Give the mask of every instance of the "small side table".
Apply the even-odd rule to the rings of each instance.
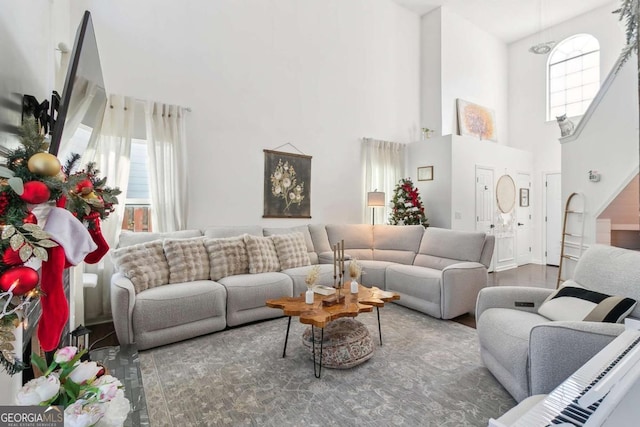
[[[122,345],[97,349],[90,352],[91,360],[102,363],[108,370],[109,374],[117,378],[123,384],[125,397],[130,401],[131,409],[124,423],[124,427],[150,426],[149,418],[140,369],[137,349],[132,345]]]

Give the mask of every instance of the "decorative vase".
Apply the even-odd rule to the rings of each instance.
[[[356,294],[359,292],[359,288],[358,283],[356,280],[357,279],[352,279],[350,286],[350,291],[352,294]]]
[[[313,304],[314,302],[314,294],[313,290],[309,289],[308,289],[305,294],[305,300],[306,304]]]

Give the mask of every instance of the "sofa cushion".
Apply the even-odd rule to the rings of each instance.
[[[284,228],[264,228],[263,231],[265,236],[271,236],[285,234],[289,234],[299,232],[303,234],[305,244],[309,259],[311,264],[318,264],[318,259],[317,254],[314,248],[314,244],[309,230],[309,226],[303,224],[303,226]],[[286,267],[282,267],[283,269]]]
[[[220,238],[204,238],[204,245],[208,253],[210,269],[210,276],[211,280],[215,280],[232,275],[245,274],[249,272],[249,260],[243,235],[238,237]]]
[[[574,271],[573,280],[588,289],[599,291],[611,295],[620,295],[640,301],[640,252],[616,247],[600,245],[593,245],[583,253]],[[630,316],[640,318],[640,305],[636,305]]]
[[[378,260],[395,262],[405,264],[412,264],[417,253],[424,233],[425,228],[420,225],[397,226],[391,225],[375,225],[373,228],[373,259]]]
[[[265,300],[293,295],[292,279],[285,274],[278,272],[270,272],[268,273],[229,276],[218,281],[227,289],[227,326],[234,326],[254,321],[282,316],[282,311],[266,307]]]
[[[119,272],[128,278],[133,283],[136,294],[147,289],[168,284],[169,282],[169,266],[164,253],[162,240],[138,244],[117,249],[111,251],[112,259]]]
[[[326,225],[327,234],[329,241],[332,246],[343,240],[346,254],[347,252],[352,258],[356,258],[362,260],[369,260],[373,259],[373,236],[372,225],[364,224],[343,224],[337,225]]]
[[[408,265],[392,265],[388,267],[386,274],[386,289],[390,291],[394,291],[420,299],[434,303],[440,306],[441,300],[441,271],[432,269]]]
[[[249,273],[253,274],[271,272],[276,272],[280,270],[280,264],[274,243],[271,237],[263,237],[253,236],[246,234],[244,238],[249,260]]]
[[[561,288],[552,293],[538,309],[538,313],[552,320],[578,320],[613,323],[620,323],[635,307],[636,301],[630,298],[609,295],[585,289],[571,280],[567,280]]]
[[[221,284],[208,280],[199,280],[191,282],[171,284],[143,291],[136,296],[136,301],[133,311],[133,317],[134,333],[141,331],[152,331],[209,318],[217,316],[224,316],[225,312],[219,308],[225,305],[219,303],[226,300],[226,290]]]
[[[202,236],[201,230],[182,230],[180,231],[162,233],[150,232],[140,232],[122,231],[120,235],[119,234],[118,248],[130,246],[136,244],[144,243],[168,238],[173,239],[182,239],[193,238]]]
[[[419,249],[419,254],[462,261],[479,262],[484,244],[485,240],[485,233],[481,232],[469,232],[452,230],[433,227],[428,227],[425,231]]]
[[[257,225],[252,225],[248,226],[212,226],[208,227],[203,230],[203,234],[205,237],[216,238],[220,238],[235,237],[240,236],[246,234],[257,236],[262,236],[263,234],[262,227]]]
[[[308,254],[303,233],[299,232],[284,234],[276,234],[270,237],[274,243],[281,270],[282,269],[286,269],[310,265],[311,263]]]
[[[208,280],[210,275],[209,259],[207,251],[204,245],[202,237],[188,239],[164,239],[163,244],[164,251],[169,267],[169,283],[191,282],[197,280]]]
[[[326,228],[324,224],[309,224],[308,227],[312,240],[315,252],[319,254],[325,252],[331,251],[331,246],[329,242]]]
[[[395,263],[386,261],[366,260],[362,260],[358,259],[358,263],[362,266],[362,274],[359,281],[362,284],[367,287],[376,286],[382,289],[387,289],[385,280],[386,270],[389,266],[395,265]],[[349,276],[347,264],[345,267],[345,275]]]

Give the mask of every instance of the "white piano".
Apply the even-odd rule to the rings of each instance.
[[[489,421],[489,427],[531,427],[560,426],[567,427],[578,426],[593,427],[598,426],[615,427],[640,426],[640,331],[627,329],[548,395],[534,396],[527,399],[498,419]]]

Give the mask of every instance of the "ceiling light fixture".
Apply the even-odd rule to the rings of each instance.
[[[547,42],[539,43],[530,47],[529,52],[536,54],[548,54],[556,44],[557,42],[553,41],[549,41]]]
[[[558,42],[552,41],[547,41],[545,42],[541,42],[530,47],[529,52],[536,54],[548,54]],[[538,37],[544,40],[545,32],[543,4],[544,0],[540,0],[539,5],[539,15],[540,29]]]

